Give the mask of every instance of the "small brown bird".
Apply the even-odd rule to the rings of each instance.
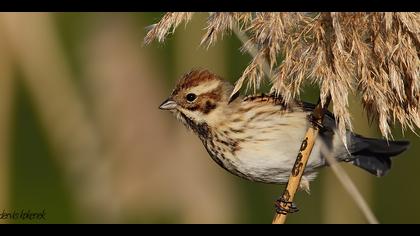
[[[169,98],[160,105],[160,109],[168,110],[174,113],[176,117],[199,137],[212,159],[223,168],[233,174],[252,181],[267,183],[283,184],[287,182],[306,131],[311,124],[308,117],[316,106],[309,103],[296,101],[286,107],[280,98],[268,95],[250,96],[243,98],[239,96],[230,101],[229,97],[233,89],[233,85],[207,70],[193,70],[182,77],[176,86]],[[309,192],[309,182],[315,178],[317,168],[327,165],[324,155],[332,155],[339,161],[349,162],[377,176],[383,176],[388,172],[391,166],[391,157],[398,155],[407,149],[409,145],[409,141],[390,141],[368,138],[347,131],[347,149],[336,132],[334,116],[328,111],[324,119],[323,127],[317,139],[306,168],[302,180],[301,187]]]

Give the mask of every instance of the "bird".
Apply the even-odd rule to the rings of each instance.
[[[286,184],[294,164],[306,131],[312,124],[309,118],[316,105],[306,102],[295,100],[287,105],[280,96],[273,94],[264,94],[244,96],[237,94],[232,97],[233,85],[221,77],[206,69],[193,69],[181,77],[170,95],[158,108],[172,112],[181,123],[198,136],[211,158],[220,166],[232,174],[251,181],[272,184]],[[338,133],[333,112],[326,111],[322,125],[301,180],[300,188],[310,193],[309,183],[315,179],[320,168],[327,166],[326,155],[330,155],[338,161],[352,164],[376,176],[381,177],[387,174],[391,168],[392,158],[407,150],[410,145],[410,141],[394,141],[366,137],[346,130],[346,146]]]

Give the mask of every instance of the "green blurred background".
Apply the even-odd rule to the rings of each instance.
[[[162,44],[154,43],[147,47],[142,47],[145,27],[160,20],[161,13],[0,13],[0,95],[0,212],[25,209],[35,212],[45,210],[47,220],[32,221],[22,220],[0,220],[0,223],[271,223],[273,215],[273,202],[282,192],[283,186],[268,185],[248,182],[226,172],[211,160],[198,139],[167,112],[158,110],[158,106],[169,94],[177,79],[192,68],[205,67],[234,82],[249,62],[250,56],[239,52],[240,42],[234,35],[228,35],[208,50],[198,45],[204,33],[206,14],[196,14],[186,28],[182,26]],[[366,199],[381,223],[420,223],[420,190],[418,186],[420,161],[420,139],[409,131],[403,137],[401,129],[395,128],[395,139],[407,138],[413,142],[410,150],[394,161],[393,169],[388,176],[379,179],[351,166],[343,165]],[[311,196],[302,192],[298,194],[296,202],[301,211],[288,217],[288,223],[367,223],[364,217],[329,169],[324,169],[312,186]],[[350,97],[354,130],[366,136],[381,137],[375,125],[369,125],[356,97]],[[301,98],[315,103],[318,89],[307,86]]]

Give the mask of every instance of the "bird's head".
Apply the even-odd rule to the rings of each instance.
[[[229,96],[232,90],[232,85],[218,76],[207,70],[192,70],[192,71],[184,75],[178,82],[170,97],[161,104],[159,108],[163,110],[168,110],[175,113],[180,121],[191,127],[192,124],[206,124],[210,126],[216,123],[225,115],[222,111],[229,105]]]

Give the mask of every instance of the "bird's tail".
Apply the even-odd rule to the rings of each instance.
[[[351,134],[352,138],[352,145],[350,151],[352,156],[351,163],[379,177],[383,176],[387,174],[391,167],[391,157],[398,155],[405,151],[409,147],[410,143],[409,141],[389,141],[382,139],[367,138],[356,134]]]

